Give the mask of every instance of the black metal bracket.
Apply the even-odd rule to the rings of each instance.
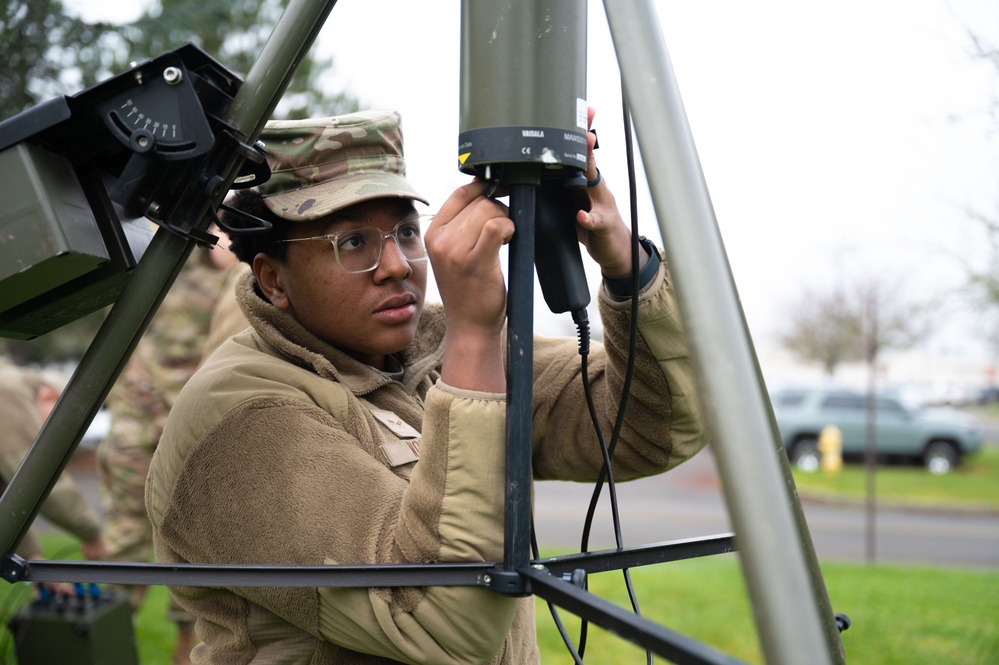
[[[279,565],[167,564],[126,562],[35,560],[27,562],[15,554],[8,554],[0,567],[0,577],[8,581],[103,583],[144,585],[221,586],[265,587],[274,586],[303,587],[356,587],[441,586],[483,586],[503,595],[525,595],[523,585],[528,582],[520,571],[507,571],[492,562],[419,564],[283,566]],[[591,574],[655,564],[735,551],[734,536],[730,534],[665,542],[633,548],[613,549],[529,561],[529,567],[572,579]]]
[[[169,564],[40,560],[26,562],[14,553],[5,556],[0,574],[6,581],[100,583],[149,585],[223,587],[322,587],[359,588],[413,586],[482,586],[502,595],[519,596],[536,595],[676,663],[694,665],[742,665],[740,661],[724,655],[674,631],[664,628],[588,592],[585,583],[588,574],[662,563],[735,551],[734,534],[725,534],[652,544],[634,548],[613,549],[533,560],[525,567],[511,572],[491,562],[478,563],[306,566]]]
[[[239,209],[223,203],[218,208],[247,221],[250,225],[246,227],[235,227],[224,222],[220,216],[213,211],[215,223],[222,229],[230,234],[245,234],[265,232],[272,228],[272,224],[268,221]]]
[[[21,557],[15,553],[7,553],[0,562],[0,576],[6,581],[10,583],[15,583],[21,581],[28,572],[28,566],[26,561]]]

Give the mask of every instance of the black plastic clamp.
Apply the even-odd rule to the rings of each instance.
[[[25,560],[15,553],[8,553],[0,563],[0,577],[10,583],[15,583],[21,580],[27,571],[27,564]]]

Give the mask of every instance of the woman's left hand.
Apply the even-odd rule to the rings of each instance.
[[[619,211],[614,196],[605,180],[602,176],[597,184],[587,188],[591,204],[590,212],[582,210],[578,211],[576,217],[579,239],[586,247],[589,254],[601,267],[602,274],[609,278],[623,278],[631,275],[631,234]],[[585,176],[590,183],[598,179],[598,172],[594,152],[596,137],[593,133],[587,132],[588,154]],[[593,108],[588,108],[588,127],[592,127],[595,112]]]

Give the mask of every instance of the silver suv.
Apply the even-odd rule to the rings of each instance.
[[[875,450],[879,459],[886,461],[920,461],[932,474],[948,473],[965,455],[979,450],[982,442],[982,427],[972,416],[950,409],[908,409],[896,398],[878,395],[874,399]],[[779,390],[771,396],[780,435],[791,462],[801,470],[815,471],[819,466],[818,436],[827,425],[835,425],[842,433],[842,452],[845,460],[862,458],[866,448],[868,413],[868,399],[866,394],[839,389],[808,388]]]

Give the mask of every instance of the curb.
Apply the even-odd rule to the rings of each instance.
[[[875,510],[889,510],[914,514],[950,515],[956,517],[999,516],[999,508],[994,508],[990,506],[949,504],[945,505],[930,505],[910,502],[888,501],[875,499]],[[827,495],[816,493],[804,492],[798,491],[799,500],[804,504],[808,504],[865,509],[867,505],[866,499],[859,499]]]

